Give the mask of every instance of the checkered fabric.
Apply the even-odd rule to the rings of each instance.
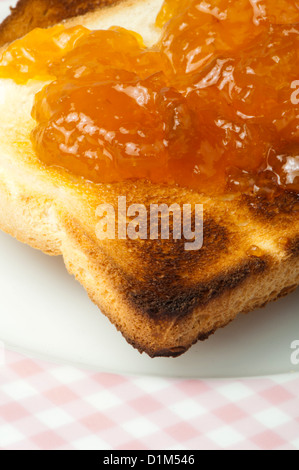
[[[299,374],[294,374],[265,378],[238,380],[174,380],[146,377],[130,377],[85,371],[66,366],[56,365],[26,358],[18,354],[6,351],[0,373],[0,449],[45,449],[144,450],[198,450],[233,449],[294,450],[299,449]]]

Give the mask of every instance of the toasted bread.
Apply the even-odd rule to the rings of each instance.
[[[0,45],[11,42],[16,39],[23,36],[36,27],[48,27],[69,18],[81,15],[102,8],[119,3],[123,0],[19,0],[15,8],[11,8],[11,13],[2,23],[0,27]]]
[[[34,153],[30,139],[30,132],[35,124],[30,114],[35,93],[45,84],[36,82],[26,85],[18,85],[10,80],[1,80],[0,123],[0,194],[1,198],[0,227],[18,239],[51,255],[63,255],[67,269],[84,285],[90,297],[133,346],[151,356],[179,356],[198,340],[204,340],[219,328],[228,324],[241,312],[249,312],[293,291],[299,283],[299,197],[292,193],[281,193],[273,202],[258,196],[241,195],[226,197],[209,197],[183,188],[162,186],[142,181],[120,183],[109,185],[88,183],[68,173],[42,164]],[[184,251],[184,241],[162,240],[99,240],[96,236],[96,209],[99,204],[108,203],[116,205],[119,195],[126,195],[128,203],[142,203],[148,206],[152,203],[201,203],[204,207],[204,245],[200,251]],[[119,25],[140,33],[148,44],[156,42],[160,32],[154,26],[154,20],[163,0],[125,0],[118,5],[102,8],[67,21],[66,25],[81,24],[93,29]],[[31,1],[21,0],[11,16],[0,29],[2,42],[13,39],[34,26],[46,26],[69,16],[58,7],[53,9],[49,20],[38,15],[14,36],[13,25],[20,22]],[[94,2],[90,8],[88,2],[59,2],[55,1],[45,3],[56,4],[84,5],[83,13],[105,2]],[[44,0],[33,0],[42,8]]]

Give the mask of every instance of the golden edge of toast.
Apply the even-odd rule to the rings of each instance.
[[[63,255],[68,270],[83,284],[91,298],[134,347],[153,356],[179,356],[198,340],[202,340],[234,319],[238,313],[251,311],[294,290],[299,283],[299,233],[298,196],[284,193],[273,203],[256,196],[239,196],[235,198],[210,198],[185,189],[154,185],[142,181],[110,185],[94,185],[40,164],[32,151],[29,135],[33,124],[31,118],[23,119],[20,103],[23,96],[24,108],[29,108],[21,87],[17,87],[19,98],[15,109],[10,109],[12,125],[0,130],[1,150],[0,161],[0,192],[1,200],[0,225],[2,229],[24,242],[49,254]],[[95,233],[96,221],[95,212],[97,205],[105,202],[116,205],[118,195],[127,195],[127,204],[140,203],[148,205],[152,203],[200,203],[204,205],[204,244],[202,250],[190,252],[184,250],[184,241],[166,241],[98,240]],[[114,15],[113,8],[120,10],[140,3],[143,10],[153,1],[135,0],[89,14],[89,23],[97,22],[97,16]],[[85,22],[86,17],[72,20],[70,24]],[[19,2],[25,10],[32,1]],[[23,16],[17,5],[14,15]],[[252,246],[259,248],[254,256]],[[31,24],[39,26],[38,19]],[[42,6],[45,2],[34,0]],[[60,2],[46,2],[52,5]]]

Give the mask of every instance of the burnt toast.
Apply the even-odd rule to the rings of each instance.
[[[95,185],[41,164],[33,151],[29,136],[34,123],[30,113],[34,96],[43,84],[19,85],[0,81],[6,96],[0,106],[0,111],[4,117],[0,125],[1,158],[0,191],[1,197],[0,228],[18,239],[48,254],[63,256],[67,269],[83,284],[90,297],[133,346],[151,356],[177,356],[183,353],[198,340],[202,340],[230,322],[241,312],[249,312],[293,291],[299,283],[299,197],[294,193],[280,193],[273,201],[258,195],[245,195],[209,197],[187,189],[154,184],[142,181]],[[128,204],[143,202],[147,207],[152,203],[198,203],[204,205],[204,242],[201,251],[184,251],[184,241],[162,240],[99,240],[96,236],[96,209],[99,204],[108,203],[116,205],[118,195],[126,195]],[[36,0],[34,9],[30,0],[21,0],[12,14],[0,27],[0,39],[3,44],[20,36],[37,26],[46,27],[66,19],[66,25],[83,24],[92,29],[117,24],[142,33],[147,41],[155,41],[159,33],[154,26],[154,19],[162,2],[139,0],[118,2],[115,6],[102,2],[47,2]],[[45,4],[51,6],[51,14],[41,15]],[[28,21],[29,10],[33,19]]]

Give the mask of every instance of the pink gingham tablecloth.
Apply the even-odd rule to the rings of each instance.
[[[30,359],[13,352],[6,351],[0,370],[0,449],[43,449],[144,450],[261,449],[266,450],[279,449],[294,450],[299,449],[299,374],[293,374],[265,378],[234,380],[175,380],[147,377],[131,377],[92,372]]]

